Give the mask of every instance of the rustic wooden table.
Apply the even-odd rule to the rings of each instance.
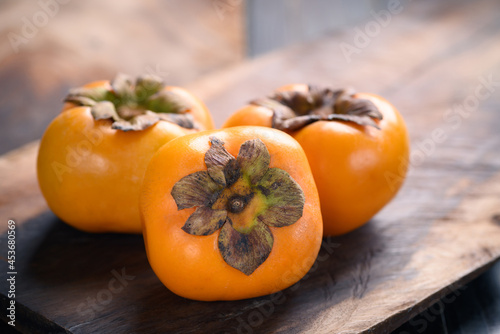
[[[17,222],[17,329],[24,332],[87,333],[207,332],[214,333],[351,333],[422,332],[433,327],[434,319],[458,299],[480,289],[462,287],[491,267],[500,256],[500,117],[500,5],[492,0],[474,2],[436,3],[404,9],[402,13],[392,14],[386,27],[381,26],[362,43],[358,32],[375,27],[377,21],[326,38],[273,53],[206,77],[189,86],[206,101],[219,124],[231,112],[253,97],[260,96],[285,83],[308,82],[336,87],[353,86],[358,90],[378,93],[394,103],[406,119],[412,142],[412,157],[409,175],[400,194],[367,225],[345,236],[325,239],[316,264],[303,280],[278,295],[233,302],[198,302],[182,299],[169,292],[154,275],[147,262],[141,237],[124,235],[93,235],[80,232],[65,225],[48,210],[38,190],[34,168],[37,146],[36,141],[1,157],[0,217],[4,223],[9,217]],[[464,334],[499,331],[498,306],[481,312],[483,327],[463,327]],[[3,310],[7,307],[6,262],[2,260],[0,305]],[[358,50],[347,57],[339,46],[349,44]],[[4,233],[1,238],[2,257],[7,239]],[[425,310],[436,302],[441,311]],[[467,307],[456,314],[469,313]],[[1,224],[3,234],[7,224]]]

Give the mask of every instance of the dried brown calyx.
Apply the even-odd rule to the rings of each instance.
[[[273,127],[285,131],[293,131],[298,130],[307,125],[317,121],[343,121],[352,122],[361,125],[372,126],[379,129],[379,127],[375,120],[381,120],[383,116],[374,103],[369,100],[355,97],[355,91],[350,89],[332,90],[328,88],[321,88],[309,85],[307,92],[289,91],[278,92],[267,98],[259,99],[249,102],[252,104],[268,108],[273,111]]]
[[[270,227],[284,227],[295,223],[302,217],[305,200],[303,192],[297,182],[284,170],[277,168],[269,168],[270,155],[264,143],[259,139],[250,140],[243,143],[236,158],[231,155],[224,147],[224,143],[216,137],[210,137],[211,148],[205,154],[206,171],[199,171],[184,177],[175,184],[171,192],[179,210],[196,207],[182,228],[186,232],[193,235],[210,235],[220,229],[218,240],[218,248],[226,263],[247,275],[252,274],[268,257],[272,250],[274,239]]]
[[[186,101],[173,92],[165,90],[163,80],[153,75],[147,75],[138,77],[135,83],[127,75],[119,74],[111,83],[111,88],[104,86],[93,87],[89,88],[83,87],[72,89],[64,100],[80,106],[87,106],[91,108],[91,113],[95,120],[108,119],[113,121],[112,128],[124,131],[142,131],[160,121],[167,121],[188,129],[197,129],[194,119],[190,114],[186,113],[191,107]]]

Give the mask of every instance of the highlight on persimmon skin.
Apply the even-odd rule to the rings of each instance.
[[[221,130],[206,131],[177,138],[166,144],[155,154],[147,168],[140,197],[140,209],[143,221],[143,232],[149,263],[158,277],[168,289],[182,297],[204,301],[245,299],[270,294],[286,288],[300,280],[312,266],[320,249],[322,238],[322,221],[317,190],[305,155],[299,144],[287,134],[270,128],[245,126]]]
[[[121,100],[118,91],[133,94],[138,85],[125,78],[111,82],[106,80],[96,81],[70,91],[61,112],[50,124],[41,139],[37,163],[37,172],[40,188],[51,210],[62,220],[75,228],[89,232],[141,233],[142,229],[138,205],[139,190],[146,167],[151,157],[162,145],[179,136],[213,128],[213,122],[210,113],[204,104],[194,96],[182,88],[163,85],[160,79],[146,76],[141,78],[141,95],[137,94],[134,104],[127,104],[130,98]],[[155,112],[147,109],[162,107],[162,98],[165,104],[175,100],[176,105],[168,105],[169,110],[175,114],[175,108],[189,106],[177,115],[160,115],[157,119]]]
[[[409,159],[409,139],[405,123],[399,112],[385,99],[374,94],[353,92],[348,90],[330,90],[302,84],[290,84],[277,89],[271,97],[258,99],[236,111],[224,123],[223,128],[246,125],[252,125],[277,128],[291,135],[299,142],[306,153],[317,185],[322,207],[325,236],[345,234],[365,224],[397,194],[405,178]]]

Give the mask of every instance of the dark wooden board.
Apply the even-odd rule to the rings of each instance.
[[[317,263],[303,280],[278,295],[233,302],[196,302],[177,297],[162,286],[146,262],[142,237],[123,235],[92,235],[77,231],[65,225],[48,211],[37,189],[34,168],[37,143],[0,158],[0,171],[3,177],[0,193],[0,210],[2,222],[12,217],[18,224],[18,273],[17,277],[18,329],[26,332],[123,333],[172,332],[338,333],[389,332],[439,299],[446,303],[445,295],[461,292],[460,287],[489,267],[500,257],[500,117],[500,95],[497,87],[465,115],[451,120],[444,115],[452,108],[474,95],[483,78],[500,81],[499,57],[500,53],[500,10],[494,1],[459,2],[453,7],[442,6],[439,20],[432,20],[425,8],[409,6],[404,14],[393,17],[390,25],[348,65],[339,48],[340,41],[352,42],[352,31],[263,57],[195,83],[192,88],[205,98],[220,123],[227,114],[251,98],[265,93],[281,84],[292,81],[325,83],[335,86],[353,85],[359,90],[381,93],[398,107],[407,121],[413,144],[413,160],[408,178],[399,196],[367,225],[345,236],[325,239]],[[2,260],[0,308],[6,307],[5,264]],[[120,287],[114,279],[123,271],[130,276]],[[447,136],[443,141],[432,139],[436,129]],[[5,249],[5,234],[1,239],[2,257]]]

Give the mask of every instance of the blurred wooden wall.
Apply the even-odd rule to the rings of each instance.
[[[247,54],[252,57],[283,47],[297,43],[313,40],[342,28],[351,26],[363,21],[369,17],[371,11],[376,11],[387,7],[388,0],[361,0],[355,1],[339,0],[247,0],[246,16],[247,28]],[[402,4],[408,0],[401,0]]]

